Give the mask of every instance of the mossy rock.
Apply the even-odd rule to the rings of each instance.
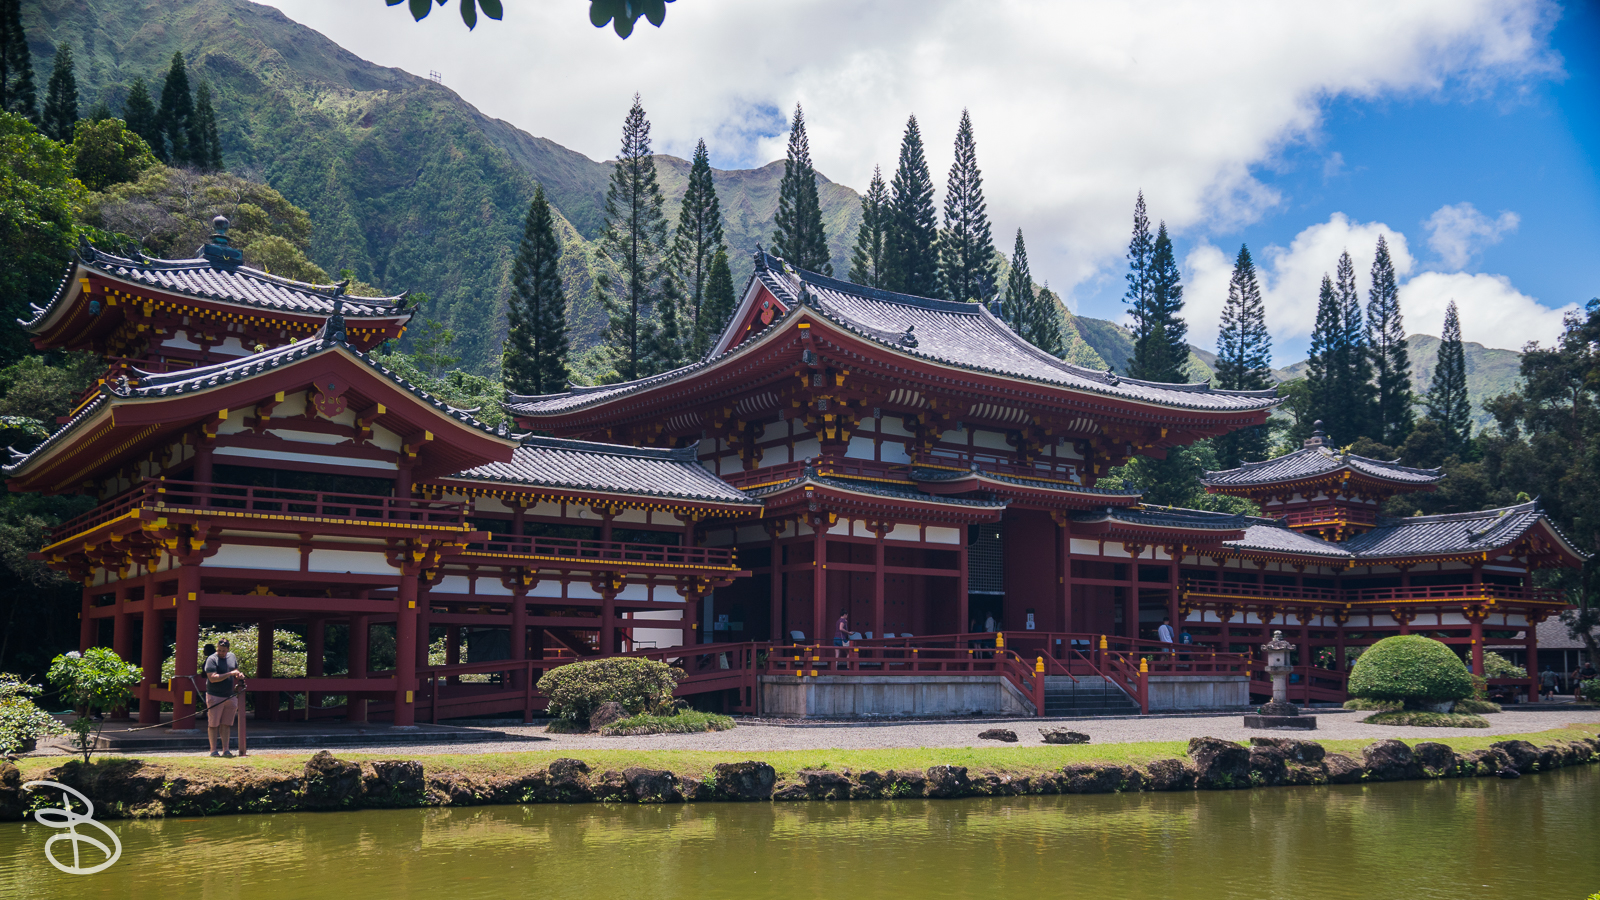
[[[1473,686],[1470,672],[1454,651],[1439,641],[1416,635],[1402,635],[1382,639],[1358,657],[1350,672],[1349,691],[1354,698],[1382,701],[1398,701],[1410,704],[1437,703],[1462,699],[1472,694]]]

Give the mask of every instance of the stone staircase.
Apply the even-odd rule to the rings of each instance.
[[[1076,681],[1066,676],[1046,676],[1045,681],[1045,708],[1042,715],[1049,717],[1140,715],[1139,705],[1112,682],[1101,676],[1094,675],[1086,676],[1079,675]]]

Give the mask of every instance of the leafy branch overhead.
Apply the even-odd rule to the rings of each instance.
[[[646,18],[653,26],[660,27],[665,19],[665,4],[675,0],[590,0],[590,20],[597,29],[611,24],[618,36],[625,39],[630,36],[640,17]],[[470,30],[476,27],[479,8],[488,17],[497,21],[503,18],[503,5],[501,0],[460,0],[459,5],[462,20]],[[428,16],[434,5],[445,6],[449,0],[384,0],[391,7],[405,3],[416,21],[420,21]]]

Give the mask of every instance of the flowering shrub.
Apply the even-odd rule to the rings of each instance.
[[[11,754],[21,751],[28,742],[47,735],[64,733],[65,729],[54,717],[38,707],[32,698],[42,692],[42,688],[10,673],[0,673],[0,754]]]
[[[103,715],[133,699],[133,689],[143,679],[140,667],[124,662],[112,648],[94,647],[81,654],[75,651],[58,656],[52,662],[47,675],[50,682],[58,688],[63,700],[81,708],[82,712],[69,727],[74,734],[73,744],[83,753],[85,764],[89,761],[99,729],[94,718],[96,714]]]

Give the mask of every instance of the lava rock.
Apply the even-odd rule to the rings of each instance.
[[[422,762],[413,760],[383,760],[373,762],[363,767],[364,806],[404,807],[420,805],[423,801],[426,784]]]
[[[1325,749],[1318,742],[1289,738],[1251,737],[1251,745],[1255,747],[1273,747],[1283,752],[1285,761],[1309,765],[1321,763],[1325,756]]]
[[[735,762],[714,765],[712,782],[717,798],[738,801],[761,801],[770,799],[777,779],[775,770],[768,763],[756,761]]]
[[[1259,746],[1249,748],[1249,761],[1250,777],[1252,785],[1269,786],[1278,786],[1284,784],[1288,778],[1287,755],[1282,748],[1271,745]]]
[[[1079,732],[1063,729],[1041,729],[1040,733],[1044,744],[1086,744],[1090,742],[1090,736]]]
[[[1493,743],[1490,747],[1502,750],[1510,758],[1512,766],[1520,772],[1533,771],[1540,758],[1539,748],[1527,741],[1521,740],[1507,740]]]
[[[1459,773],[1457,755],[1451,747],[1438,742],[1419,742],[1412,750],[1414,758],[1428,777],[1456,777]]]
[[[1397,739],[1385,739],[1372,744],[1362,749],[1369,780],[1380,781],[1389,781],[1413,779],[1423,777],[1422,767],[1417,761],[1410,747]]]
[[[787,783],[778,787],[772,794],[772,801],[805,801],[811,799],[807,787],[802,783]]]
[[[617,701],[605,701],[591,715],[589,719],[589,732],[598,732],[604,727],[628,717],[626,710]]]
[[[970,791],[970,781],[965,767],[940,765],[926,769],[927,797],[948,798],[967,796]]]
[[[0,821],[21,821],[27,807],[21,788],[22,780],[19,768],[9,762],[0,762]]]
[[[1337,753],[1330,753],[1325,756],[1322,764],[1326,772],[1327,782],[1331,784],[1345,784],[1358,783],[1364,780],[1366,776],[1366,770],[1363,765],[1348,755]]]
[[[1196,776],[1194,771],[1176,758],[1152,761],[1146,766],[1146,783],[1151,791],[1170,791],[1191,789],[1194,785]]]
[[[583,761],[569,758],[560,758],[551,762],[542,777],[532,778],[527,794],[529,798],[542,802],[562,802],[571,803],[591,801],[595,799],[589,777],[590,769]]]
[[[670,803],[681,799],[677,792],[677,777],[669,771],[647,769],[642,767],[629,767],[623,771],[623,777],[634,799],[640,803]]]
[[[1249,750],[1239,744],[1211,737],[1196,737],[1189,741],[1188,754],[1195,768],[1197,786],[1206,789],[1228,789],[1251,787],[1250,768],[1251,764]]]
[[[302,805],[308,809],[328,809],[351,808],[360,799],[364,789],[364,781],[361,767],[358,763],[337,759],[326,749],[315,754],[305,765],[303,778],[304,784]]]
[[[885,782],[884,795],[888,798],[915,798],[927,796],[928,778],[921,772],[899,772],[895,770],[891,770],[884,775]]]
[[[848,799],[853,785],[848,777],[840,773],[824,770],[803,770],[797,773],[797,778],[805,787],[809,797],[816,800],[841,800]]]
[[[426,796],[432,805],[465,806],[477,805],[489,801],[491,792],[488,787],[477,779],[457,773],[443,773],[428,776],[426,780]]]
[[[1512,758],[1502,749],[1495,747],[1470,752],[1466,757],[1467,763],[1466,774],[1479,777],[1495,775],[1504,770],[1515,768]]]
[[[1123,770],[1118,766],[1072,765],[1062,768],[1061,779],[1064,786],[1063,793],[1080,794],[1107,793],[1114,792],[1120,789],[1123,783]]]
[[[634,793],[622,773],[611,770],[607,770],[600,775],[598,779],[591,779],[594,799],[600,802],[628,802],[635,799]]]
[[[1016,743],[1019,739],[1016,733],[1012,730],[997,728],[984,730],[978,734],[979,739],[1000,741],[1010,743]]]

